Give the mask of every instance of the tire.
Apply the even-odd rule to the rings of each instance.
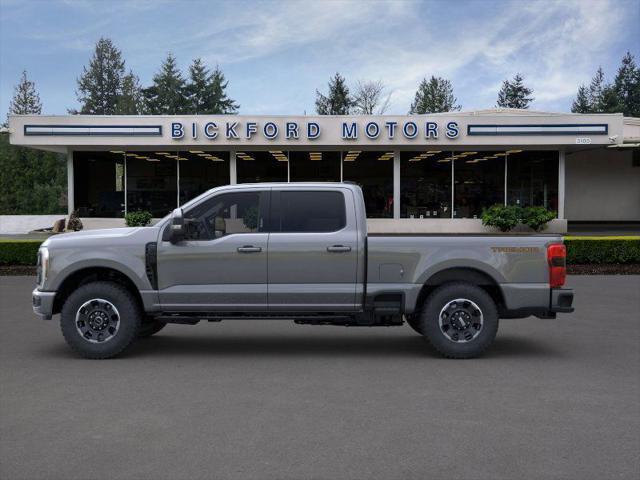
[[[62,308],[61,317],[61,327],[62,333],[68,345],[80,356],[90,359],[103,359],[115,357],[124,351],[137,337],[141,322],[141,313],[139,304],[133,294],[119,284],[105,281],[97,281],[83,285],[73,292],[66,300]]]
[[[418,315],[412,314],[414,315],[409,315],[405,318],[408,325],[416,332],[421,335],[423,335],[421,328],[420,315]]]
[[[497,308],[495,302],[487,292],[478,286],[463,282],[455,282],[440,286],[429,295],[420,316],[421,331],[434,349],[443,356],[449,358],[463,359],[476,357],[482,354],[493,342],[497,333],[499,321]]]
[[[142,323],[138,332],[138,338],[147,338],[157,333],[165,327],[167,323],[158,321],[152,318],[147,317]]]

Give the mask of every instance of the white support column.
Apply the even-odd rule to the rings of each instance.
[[[565,159],[566,153],[564,148],[559,151],[559,160],[558,183],[558,219],[565,219]]]
[[[453,157],[453,152],[451,152],[451,219],[455,218],[454,212],[455,212],[454,208],[455,196],[455,160]]]
[[[237,177],[236,156],[236,151],[231,149],[230,154],[230,177],[229,181],[230,185],[234,185],[237,184]]]
[[[393,160],[394,161],[393,166],[393,219],[400,219],[400,199],[401,177],[400,179],[401,172],[400,155],[400,151],[395,150]]]
[[[504,168],[504,206],[508,205],[507,204],[508,198],[507,194],[508,182],[508,155],[507,153],[504,157],[505,161]]]
[[[176,163],[176,185],[177,195],[176,199],[177,201],[176,205],[178,209],[180,206],[180,161],[179,159],[175,159]]]
[[[127,170],[127,155],[124,155],[124,214],[125,216],[128,212],[128,203],[127,196],[128,198],[127,175],[128,177]]]
[[[67,179],[68,213],[69,215],[74,211],[75,207],[74,175],[73,150],[69,149],[67,151]]]

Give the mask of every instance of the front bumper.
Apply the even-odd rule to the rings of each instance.
[[[551,298],[550,311],[554,313],[570,313],[574,311],[574,309],[572,305],[574,296],[573,289],[560,288],[556,289],[551,289]]]
[[[41,291],[37,288],[32,291],[32,304],[34,313],[42,317],[47,320],[51,320],[53,313],[53,308],[54,300],[56,292],[49,292]]]

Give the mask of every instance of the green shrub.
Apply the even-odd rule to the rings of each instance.
[[[576,265],[583,264],[640,264],[640,237],[565,237],[564,242],[567,249],[567,263]]]
[[[42,241],[40,240],[0,240],[0,265],[36,265],[37,259],[37,253]]]
[[[544,229],[548,222],[556,218],[556,213],[541,206],[523,208],[516,205],[506,205],[497,204],[483,210],[481,217],[483,225],[499,228],[503,232],[510,231],[519,224],[523,224],[528,226],[537,232]]]
[[[519,223],[520,217],[519,211],[521,207],[514,206],[494,205],[482,211],[482,221],[483,225],[499,228],[503,233],[512,230]]]
[[[556,213],[547,209],[542,206],[535,206],[533,207],[526,207],[521,210],[521,223],[525,224],[537,232],[544,229],[546,227],[547,223],[556,218]]]
[[[145,226],[149,225],[152,219],[152,214],[147,211],[136,211],[134,212],[128,212],[125,216],[125,222],[128,227],[132,227]]]

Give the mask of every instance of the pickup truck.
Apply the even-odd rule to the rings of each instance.
[[[154,335],[168,323],[195,324],[202,320],[291,319],[297,324],[363,326],[400,326],[405,323],[425,337],[435,350],[449,359],[477,357],[493,343],[500,318],[555,318],[557,312],[572,312],[573,291],[564,287],[566,250],[559,235],[432,235],[368,234],[365,207],[361,188],[350,183],[262,183],[224,186],[207,191],[150,227],[105,229],[57,235],[45,241],[38,252],[37,285],[32,295],[34,312],[48,320],[59,313],[62,333],[69,346],[82,357],[97,359],[113,357],[124,351],[137,338]]]

